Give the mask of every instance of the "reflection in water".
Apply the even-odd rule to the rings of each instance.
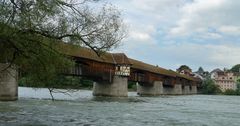
[[[238,126],[240,123],[239,116],[240,118],[240,110],[239,106],[240,102],[240,97],[230,96],[215,96],[199,95],[152,97],[137,97],[135,92],[129,93],[130,97],[126,98],[118,98],[92,97],[91,91],[81,91],[74,93],[71,97],[60,94],[54,94],[58,100],[54,102],[50,100],[50,96],[45,89],[34,90],[27,88],[19,88],[19,100],[14,102],[0,102],[0,126],[18,125],[21,126],[45,126],[54,125],[58,126],[60,125],[83,126],[129,126],[127,125],[136,126],[159,126],[164,125],[197,126],[219,126],[232,125]]]
[[[146,101],[140,98],[134,97],[117,97],[119,98],[111,97],[93,97],[92,99],[93,101],[106,102],[119,102],[123,103],[126,102],[124,103],[135,102],[146,102]]]

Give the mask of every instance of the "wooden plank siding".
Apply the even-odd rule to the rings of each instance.
[[[82,75],[90,79],[93,79],[94,81],[101,82],[107,82],[112,83],[112,80],[115,73],[115,66],[112,64],[97,62],[89,60],[84,62],[84,65],[82,65],[82,71],[83,69]]]
[[[164,75],[154,73],[147,71],[145,71],[138,69],[131,68],[131,73],[128,79],[130,81],[137,82],[141,85],[148,86],[152,86],[155,80],[156,81],[162,81],[164,86],[172,86],[174,85],[176,80],[174,79],[176,78],[166,76]]]
[[[196,84],[194,85],[198,84],[194,81],[188,80],[184,78],[180,77],[174,77],[158,74],[147,71],[143,71],[145,70],[131,68],[131,73],[128,79],[130,81],[137,82],[141,85],[148,86],[152,86],[155,80],[156,81],[161,81],[163,82],[163,86],[168,87],[172,87],[176,84],[182,84],[183,86],[188,85],[188,86],[191,85]]]
[[[99,82],[99,83],[104,82],[112,83],[112,80],[115,73],[115,65],[113,64],[100,62],[92,60],[81,58],[74,58],[76,64],[75,67],[68,69],[69,70],[64,70],[64,73],[65,75],[78,76],[84,77],[91,80]]]

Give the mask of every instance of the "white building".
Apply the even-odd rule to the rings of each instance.
[[[215,84],[217,84],[221,90],[222,91],[224,92],[225,91],[228,89],[236,90],[237,89],[236,80],[236,76],[234,76],[234,73],[230,72],[216,70],[212,72],[211,73],[211,80],[212,78],[215,82]]]

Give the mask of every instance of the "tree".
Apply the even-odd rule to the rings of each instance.
[[[230,69],[230,71],[238,73],[240,72],[240,64],[238,64],[234,66]]]
[[[26,73],[31,76],[32,80],[36,80],[36,84],[43,84],[50,87],[54,80],[61,71],[61,69],[68,68],[75,64],[63,53],[63,49],[59,47],[59,44],[66,43],[79,46],[85,46],[90,48],[95,51],[99,56],[102,52],[107,51],[118,46],[125,35],[125,31],[120,12],[111,5],[105,5],[101,8],[94,8],[98,11],[94,11],[89,4],[89,3],[97,0],[52,0],[0,0],[0,52],[0,63],[9,63],[8,67],[4,69],[5,71],[9,67],[15,66],[16,64],[23,73]]]
[[[191,68],[186,65],[182,65],[176,70],[179,72],[183,71],[181,70],[186,70],[190,72],[193,70],[189,69]]]
[[[236,91],[232,89],[228,89],[223,93],[226,95],[237,95],[237,91]]]
[[[237,89],[240,90],[240,79],[237,79],[237,84],[236,82],[237,86]]]
[[[207,78],[207,79],[203,81],[203,85],[202,92],[205,94],[216,94],[221,93],[221,90],[220,90],[218,85],[215,84],[214,80],[210,79],[212,78]]]
[[[90,1],[84,0],[75,4],[72,0],[4,0],[0,2],[0,42],[1,53],[0,62],[5,62],[18,65],[21,68],[29,68],[28,71],[33,69],[37,66],[41,66],[45,68],[49,65],[54,65],[52,67],[60,65],[62,68],[62,64],[67,62],[56,62],[64,60],[63,58],[64,54],[60,53],[62,49],[58,49],[58,45],[64,42],[70,44],[85,46],[90,48],[100,55],[99,52],[106,51],[118,46],[125,35],[122,20],[121,20],[119,11],[108,5],[103,6],[101,10],[97,12],[93,12],[87,3]]]

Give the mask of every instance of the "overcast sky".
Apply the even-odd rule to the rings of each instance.
[[[234,65],[240,63],[240,0],[104,0],[111,3],[115,6],[122,12],[122,16],[124,21],[128,27],[128,37],[123,40],[123,46],[116,50],[116,52],[122,52],[128,55],[128,57],[140,60],[154,65],[158,65],[167,69],[171,69],[176,70],[180,65],[184,64],[190,66],[195,71],[200,65],[206,70],[211,70],[215,68],[223,68],[225,67],[230,68]]]

